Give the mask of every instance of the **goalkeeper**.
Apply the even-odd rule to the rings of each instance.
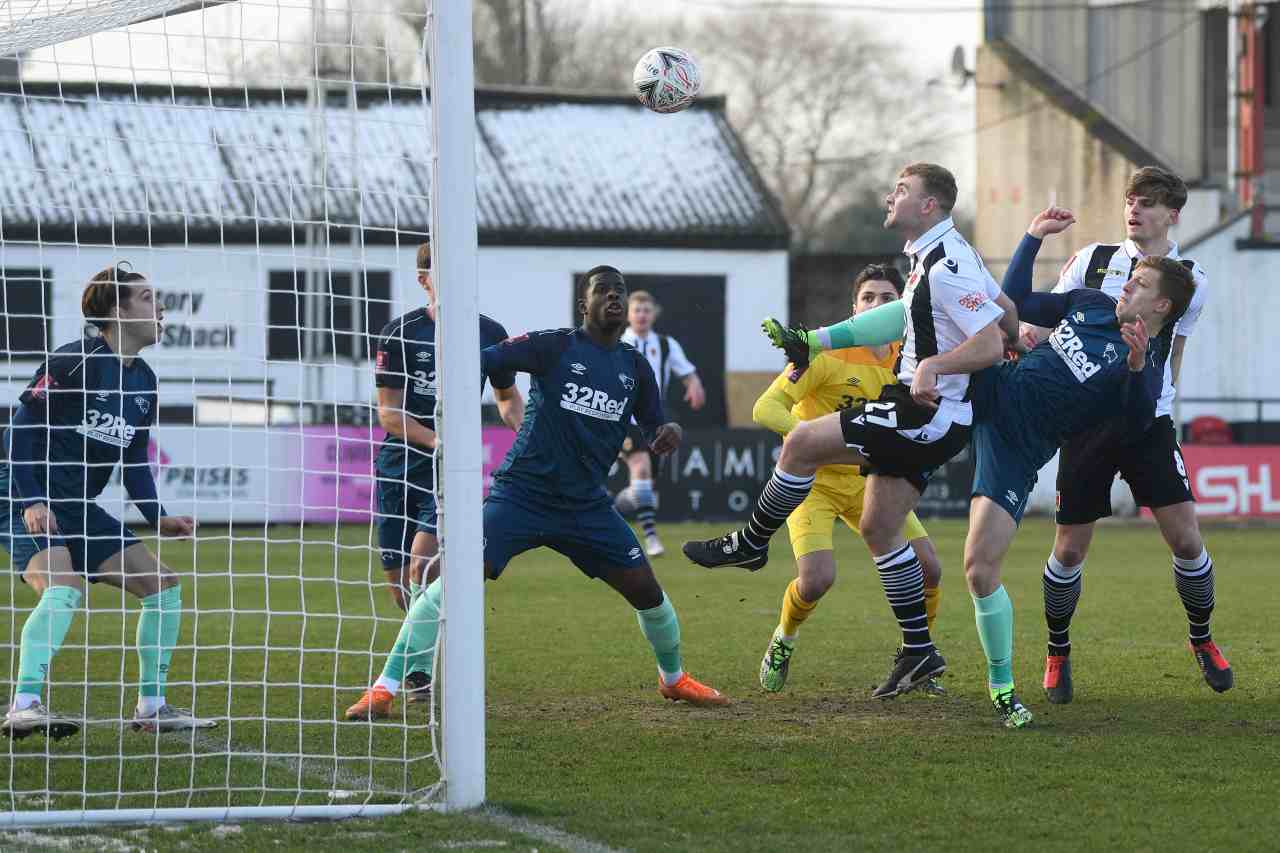
[[[798,574],[784,592],[780,618],[761,662],[759,678],[764,691],[779,692],[785,685],[798,631],[836,579],[832,534],[836,516],[857,533],[859,529],[866,480],[857,466],[832,464],[819,467],[813,490],[787,521]],[[756,403],[752,412],[755,422],[784,436],[798,423],[876,399],[884,386],[897,382],[893,369],[901,346],[891,345],[845,348],[819,354],[806,369],[788,365]],[[900,299],[905,285],[900,273],[888,264],[871,264],[860,272],[852,285],[854,315]],[[935,549],[914,512],[908,514],[903,533],[918,555],[924,575],[926,609],[930,630],[937,612],[941,569]],[[930,678],[925,688],[934,694],[943,692],[936,678]]]
[[[122,263],[95,274],[82,293],[82,315],[101,332],[58,348],[38,370],[23,394],[4,438],[5,458],[0,463],[0,541],[23,579],[40,597],[22,628],[16,691],[0,731],[16,740],[38,732],[57,739],[78,733],[80,722],[52,713],[40,699],[50,668],[85,594],[87,580],[123,590],[142,600],[136,635],[139,670],[139,697],[131,727],[152,732],[210,728],[216,724],[165,702],[166,677],[182,619],[181,582],[124,524],[101,508],[95,500],[120,464],[125,488],[144,517],[161,535],[184,537],[194,533],[193,519],[168,515],[160,504],[148,457],[149,432],[157,411],[156,376],[137,352],[159,341],[163,315],[148,280]]]

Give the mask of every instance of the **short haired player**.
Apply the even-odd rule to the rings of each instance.
[[[437,356],[435,349],[436,294],[431,274],[431,244],[423,242],[416,251],[417,281],[425,293],[426,304],[390,322],[378,337],[375,374],[378,420],[386,434],[376,459],[379,555],[393,600],[405,612],[422,587],[428,561],[438,550],[434,463]],[[404,655],[392,655],[382,681],[393,695],[403,685],[409,702],[424,701],[429,694],[429,677],[422,668],[403,672]],[[501,418],[512,430],[518,429],[524,413],[524,403],[513,376],[492,376],[495,397]],[[483,314],[479,318],[480,348],[502,341],[509,335],[500,323]]]
[[[55,739],[78,733],[81,722],[52,712],[40,699],[55,659],[86,593],[86,583],[102,583],[126,591],[141,601],[136,636],[139,671],[139,698],[131,720],[133,730],[160,732],[213,727],[216,723],[166,703],[165,693],[170,663],[182,619],[181,579],[142,543],[125,524],[95,502],[119,466],[127,493],[145,518],[162,536],[187,537],[195,532],[192,518],[169,515],[159,501],[148,455],[150,430],[156,419],[158,400],[156,374],[137,353],[159,341],[164,316],[150,281],[123,262],[96,273],[82,291],[82,316],[99,332],[56,348],[40,367],[22,395],[4,439],[4,459],[0,463],[0,546],[7,550],[20,577],[40,597],[22,627],[15,693],[0,731],[14,740],[39,732]]]
[[[657,659],[660,695],[698,705],[721,705],[729,702],[719,691],[695,681],[683,668],[679,622],[633,531],[613,506],[604,485],[633,415],[643,430],[646,442],[656,453],[665,454],[679,446],[681,427],[665,421],[656,381],[648,362],[632,347],[619,341],[626,324],[627,285],[621,273],[611,266],[596,266],[580,279],[576,303],[583,320],[579,328],[538,331],[510,339],[481,351],[481,367],[491,379],[525,371],[532,377],[528,414],[484,501],[484,571],[487,579],[498,580],[513,556],[545,545],[565,556],[588,577],[599,579],[622,595],[636,611],[638,622]],[[420,663],[430,671],[439,628],[441,579],[431,581],[411,607],[397,642],[410,668]],[[387,717],[393,697],[376,683],[345,715],[350,721]],[[444,571],[474,571],[481,567],[455,566]]]
[[[1121,418],[1139,431],[1146,429],[1154,417],[1169,352],[1169,335],[1161,334],[1184,314],[1196,290],[1191,272],[1175,260],[1157,257],[1142,258],[1116,298],[1094,289],[1076,289],[1061,294],[1031,292],[1033,261],[1044,237],[1064,231],[1074,220],[1069,211],[1051,207],[1036,217],[1015,252],[1002,285],[1023,319],[1053,329],[1047,340],[1019,359],[974,375],[972,386],[975,416],[973,439],[975,473],[965,551],[965,576],[973,599],[979,636],[988,666],[988,685],[992,703],[1007,728],[1021,728],[1033,718],[1015,693],[1012,664],[1013,606],[1001,580],[1001,569],[1041,467],[1053,457],[1061,443]]]
[[[1173,581],[1188,620],[1188,645],[1205,681],[1218,693],[1233,687],[1233,670],[1211,635],[1210,620],[1215,604],[1215,569],[1201,536],[1193,495],[1171,414],[1186,341],[1193,334],[1207,297],[1205,272],[1198,264],[1180,254],[1178,245],[1168,236],[1187,200],[1188,190],[1180,177],[1165,169],[1148,166],[1135,171],[1126,184],[1124,206],[1127,239],[1117,244],[1092,244],[1080,249],[1064,267],[1054,292],[1063,293],[1088,287],[1117,297],[1134,268],[1146,257],[1162,256],[1176,260],[1190,271],[1196,283],[1194,299],[1176,324],[1163,330],[1171,340],[1163,387],[1152,424],[1144,431],[1113,427],[1077,436],[1063,444],[1059,455],[1057,526],[1053,550],[1046,563],[1042,581],[1048,644],[1043,685],[1050,703],[1065,704],[1073,699],[1070,626],[1081,595],[1084,563],[1092,541],[1096,521],[1112,514],[1110,491],[1117,474],[1126,480],[1139,506],[1149,507],[1171,552]],[[1048,330],[1030,329],[1032,343]]]
[[[872,694],[885,699],[916,688],[945,670],[945,661],[935,648],[927,626],[923,573],[918,556],[903,535],[904,525],[933,473],[968,445],[973,411],[968,399],[969,374],[1001,361],[1007,336],[1016,336],[1016,319],[1006,310],[1004,297],[977,253],[957,231],[951,216],[957,193],[954,177],[942,166],[918,162],[903,169],[885,199],[887,213],[884,225],[905,237],[911,269],[903,299],[814,332],[785,328],[774,319],[765,320],[765,331],[796,365],[804,365],[821,350],[904,341],[897,371],[900,384],[886,386],[878,399],[800,424],[788,434],[772,476],[756,502],[749,525],[719,538],[685,543],[684,552],[693,562],[710,567],[735,565],[754,570],[766,564],[769,539],[812,490],[816,469],[827,464],[861,465],[869,473],[860,531],[876,562],[882,585],[902,631],[902,642],[888,677]]]
[[[818,468],[812,492],[786,520],[798,572],[784,593],[780,617],[761,662],[759,678],[763,690],[779,692],[786,683],[799,629],[835,582],[836,566],[832,534],[836,517],[857,533],[862,513],[866,479],[854,465],[829,465]],[[800,423],[876,399],[884,387],[897,381],[893,368],[899,355],[899,344],[858,347],[822,352],[805,369],[789,365],[755,403],[752,416],[756,423],[784,436]],[[905,283],[900,273],[889,264],[870,264],[857,275],[852,286],[852,311],[854,315],[900,299]],[[941,570],[935,549],[914,511],[907,516],[904,535],[919,558],[924,575],[926,612],[931,629],[939,602]],[[934,684],[931,689],[941,693],[941,685]]]

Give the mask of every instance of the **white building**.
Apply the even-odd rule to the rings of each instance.
[[[430,133],[423,95],[417,90],[374,89],[352,110],[340,94],[325,111],[310,109],[304,91],[28,84],[0,96],[0,265],[4,287],[4,393],[12,400],[40,361],[41,353],[80,334],[79,293],[91,274],[124,258],[153,278],[166,308],[164,342],[146,355],[162,378],[163,413],[177,423],[200,396],[338,402],[371,399],[370,340],[391,317],[423,303],[415,278],[414,252],[429,230]],[[478,92],[477,136],[481,309],[515,332],[572,324],[573,276],[601,262],[616,265],[638,286],[653,290],[669,310],[660,327],[680,337],[713,386],[707,423],[726,423],[726,390],[737,375],[776,370],[777,354],[755,330],[761,316],[787,314],[787,226],[725,118],[723,99],[706,98],[685,113],[661,117],[629,99],[507,90]]]

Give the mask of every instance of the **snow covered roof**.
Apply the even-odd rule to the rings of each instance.
[[[29,83],[0,93],[0,231],[4,239],[28,239],[38,231],[45,240],[106,237],[115,243],[288,241],[305,224],[363,225],[366,240],[380,242],[428,231],[431,139],[421,92],[411,89],[360,92],[358,111],[346,107],[345,93],[330,94],[330,110],[309,111],[304,90],[217,89]],[[784,220],[725,118],[723,99],[709,98],[683,113],[665,116],[649,113],[631,98],[487,89],[477,96],[477,175],[479,228],[484,243],[679,245],[748,248],[785,247],[788,233]]]

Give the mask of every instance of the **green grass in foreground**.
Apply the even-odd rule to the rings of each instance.
[[[1101,528],[1086,570],[1085,590],[1073,631],[1077,701],[1068,707],[1048,706],[1039,687],[1044,637],[1039,575],[1052,538],[1051,524],[1031,519],[1020,534],[1007,564],[1006,583],[1017,609],[1015,671],[1022,695],[1037,715],[1033,729],[1009,733],[995,723],[985,697],[985,668],[960,570],[963,523],[931,523],[944,563],[944,593],[936,637],[950,664],[945,699],[913,695],[883,704],[868,696],[889,665],[897,630],[861,543],[843,530],[836,539],[842,578],[803,629],[786,693],[766,697],[756,685],[756,671],[792,567],[786,542],[779,537],[762,572],[711,573],[688,565],[677,552],[680,540],[720,532],[703,524],[664,528],[670,554],[654,564],[681,617],[688,668],[736,700],[723,711],[676,707],[659,699],[651,655],[625,602],[548,550],[517,557],[500,582],[488,585],[489,799],[503,809],[608,845],[636,850],[802,850],[1027,847],[1034,849],[1271,849],[1274,844],[1274,784],[1280,729],[1280,670],[1271,618],[1280,600],[1272,574],[1280,530],[1215,528],[1205,532],[1220,577],[1214,633],[1236,669],[1237,687],[1221,697],[1204,685],[1185,646],[1185,622],[1170,576],[1167,552],[1152,527],[1115,525]],[[204,712],[279,716],[279,723],[235,721],[218,736],[235,748],[193,763],[191,744],[133,740],[105,723],[45,759],[43,742],[28,739],[0,758],[0,770],[16,790],[43,786],[95,790],[171,790],[157,804],[185,803],[194,772],[197,805],[227,802],[224,782],[243,789],[236,801],[276,802],[299,777],[317,802],[335,783],[331,767],[279,759],[290,754],[340,753],[340,778],[364,777],[390,789],[405,781],[403,767],[377,758],[423,755],[430,740],[425,715],[410,716],[418,729],[347,727],[328,722],[355,695],[332,684],[359,684],[372,668],[365,649],[386,650],[394,633],[394,613],[383,592],[368,594],[369,553],[320,545],[238,543],[201,542],[196,587],[202,609],[234,611],[187,620],[182,641],[199,646],[197,703]],[[291,849],[318,835],[349,850],[548,846],[463,817],[417,816],[309,827],[246,824],[219,844]],[[133,677],[132,622],[101,614],[92,619],[93,641],[127,647],[121,654],[94,652],[88,670],[96,681]],[[144,846],[214,849],[211,835],[150,829],[145,839],[117,830],[93,830]],[[115,716],[133,697],[101,685],[90,690],[89,712]],[[313,651],[265,655],[260,641],[267,601],[275,613],[269,626],[273,645],[306,643]],[[57,679],[84,679],[84,651],[69,650],[57,661]],[[308,681],[308,688],[218,687],[217,680],[261,680],[264,668],[273,682]],[[417,761],[408,772],[410,788],[435,780],[431,761]],[[278,757],[267,765],[226,753],[261,749],[266,744]],[[344,620],[303,615],[301,587],[310,613],[334,613],[339,589]],[[190,678],[190,651],[174,660],[175,678]],[[188,548],[165,556],[177,569],[194,564]],[[228,655],[225,637],[232,626],[242,647]],[[347,528],[342,541],[364,543],[367,532]],[[107,591],[95,589],[95,604],[114,604]],[[120,771],[117,749],[135,754]],[[31,593],[21,589],[16,604],[29,608]],[[247,575],[229,583],[228,566]]]

